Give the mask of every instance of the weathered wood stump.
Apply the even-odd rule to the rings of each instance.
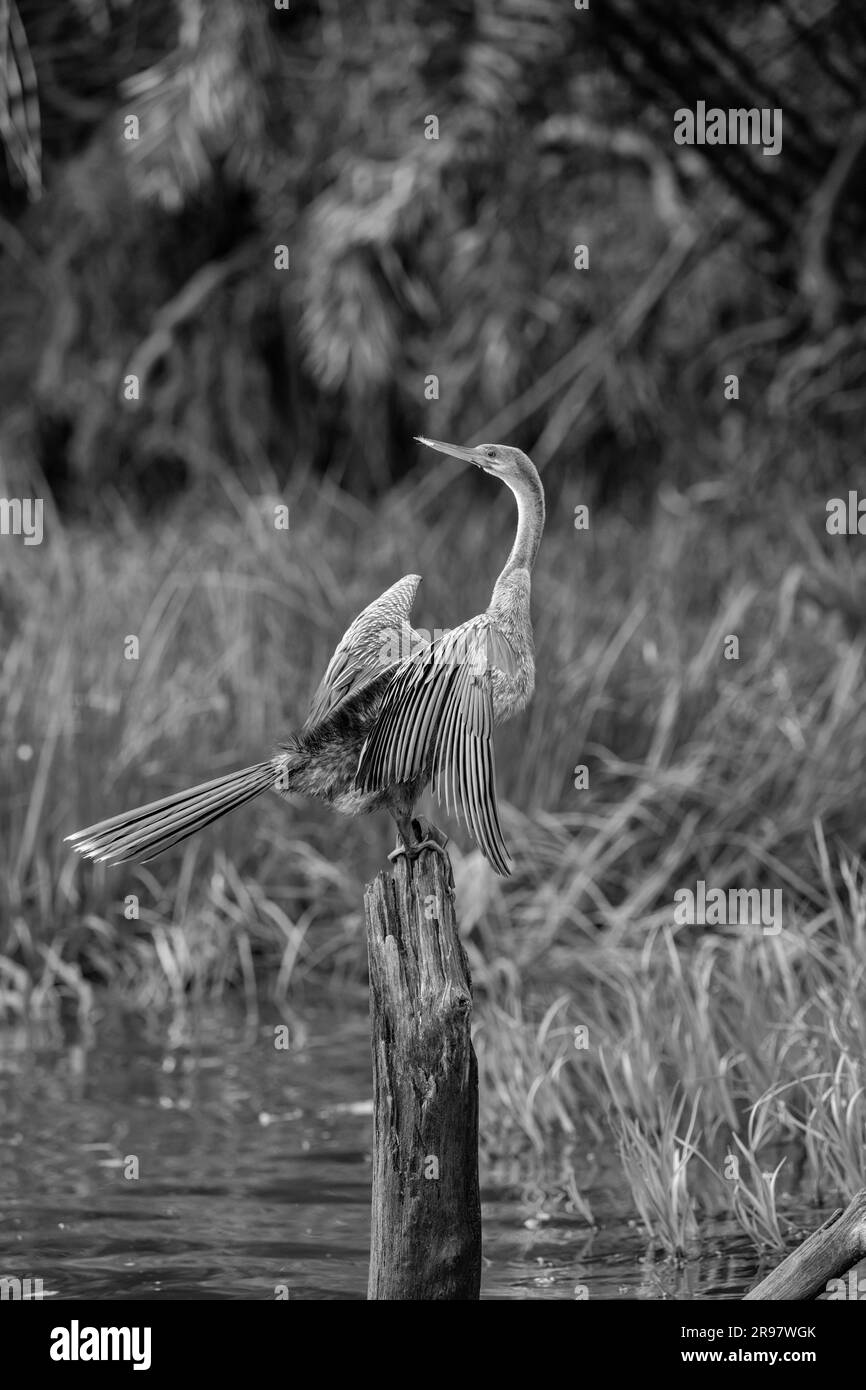
[[[845,1210],[839,1209],[797,1249],[791,1252],[779,1266],[744,1296],[746,1300],[809,1300],[824,1292],[830,1279],[839,1278],[866,1255],[866,1189],[861,1189]]]
[[[469,966],[456,929],[450,866],[444,855],[424,849],[415,860],[397,859],[393,872],[381,872],[365,892],[374,1084],[374,1130],[371,1252],[368,1291],[369,1300],[478,1300],[481,1265],[481,1221],[478,1173],[478,1075],[470,1031],[472,999]],[[445,845],[445,838],[431,828],[431,835]]]

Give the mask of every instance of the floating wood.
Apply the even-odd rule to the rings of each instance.
[[[369,1300],[478,1300],[481,1264],[481,1222],[478,1174],[478,1073],[470,1032],[472,993],[467,959],[458,935],[453,900],[450,864],[445,856],[426,849],[412,862],[400,856],[392,872],[381,873],[365,891],[374,1083],[374,1130],[371,1252],[368,1293]],[[431,827],[431,834],[445,847],[445,838]]]
[[[745,1300],[810,1300],[826,1290],[829,1281],[840,1277],[866,1256],[866,1188],[858,1192],[844,1211],[840,1208],[799,1247],[788,1255],[782,1263],[745,1296]]]

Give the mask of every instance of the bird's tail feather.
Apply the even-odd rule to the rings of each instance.
[[[66,837],[76,851],[93,860],[120,863],[132,859],[144,862],[155,857],[222,816],[274,786],[281,772],[285,759],[270,759],[102,821]]]

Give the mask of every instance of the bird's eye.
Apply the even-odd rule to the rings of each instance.
[[[489,448],[486,450],[486,454],[489,459],[496,459],[496,452],[494,448]]]

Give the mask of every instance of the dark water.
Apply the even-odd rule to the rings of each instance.
[[[0,1032],[0,1277],[42,1279],[46,1299],[274,1299],[277,1286],[286,1286],[291,1299],[364,1299],[366,1291],[369,1227],[371,1083],[364,1008],[337,1012],[329,1007],[300,1012],[289,1025],[289,1050],[275,1048],[273,1025],[248,1026],[222,1011],[148,1032],[121,1019],[104,1021],[90,1038],[42,1038],[22,1028]],[[747,1243],[729,1225],[719,1224],[706,1257],[680,1268],[646,1255],[646,1241],[612,1175],[586,1190],[598,1228],[593,1230],[559,1190],[520,1180],[519,1167],[487,1162],[482,1172],[485,1255],[483,1297],[490,1299],[576,1299],[738,1298],[753,1280],[757,1262]]]

